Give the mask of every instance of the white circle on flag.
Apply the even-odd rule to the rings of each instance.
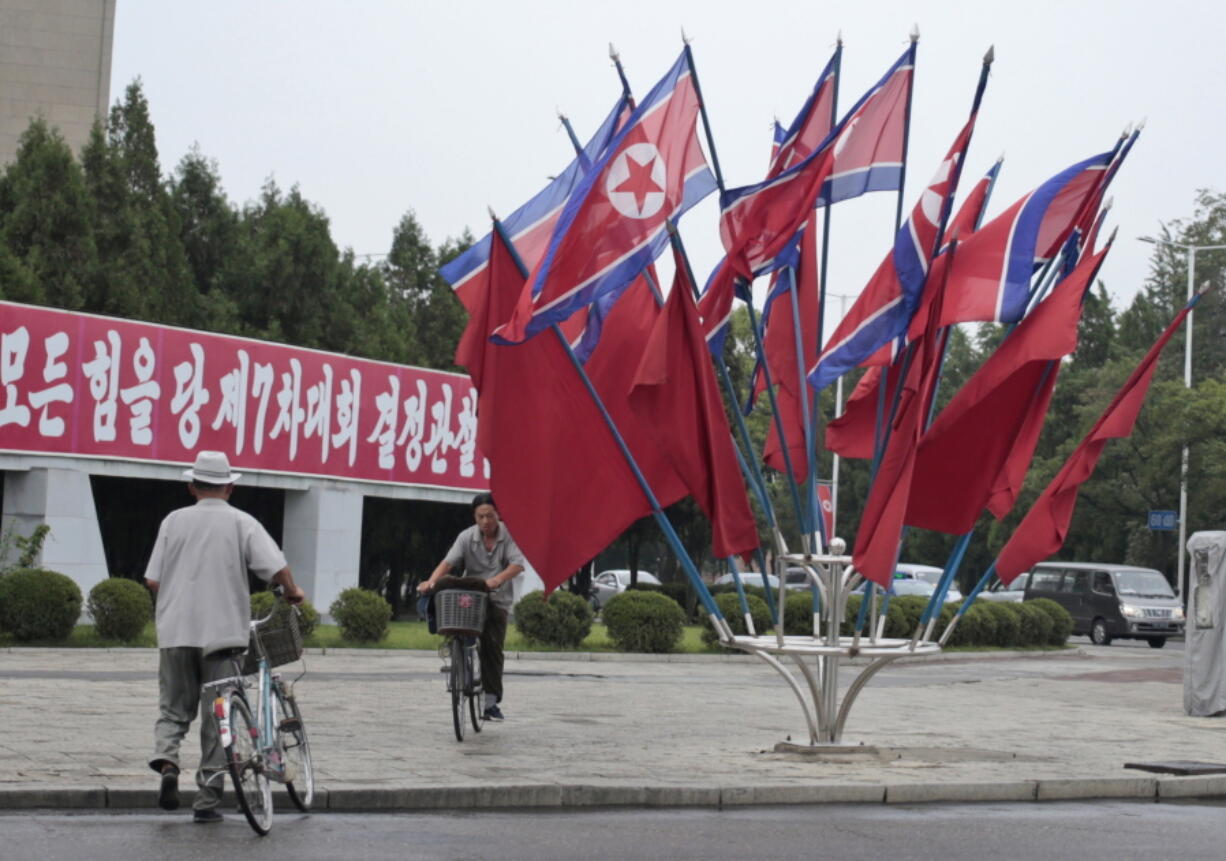
[[[667,176],[664,161],[656,147],[650,143],[644,142],[631,145],[616,158],[606,175],[605,189],[610,202],[619,213],[629,218],[644,219],[657,214],[664,205]]]
[[[833,509],[832,501],[828,499],[821,500],[821,505],[822,509],[826,512],[831,512]]]

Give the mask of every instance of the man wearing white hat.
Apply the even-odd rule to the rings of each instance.
[[[282,551],[257,519],[227,503],[240,474],[232,471],[224,452],[200,451],[192,468],[183,472],[197,504],[172,512],[162,521],[145,574],[145,581],[157,597],[156,622],[159,651],[159,717],[155,726],[155,754],[149,765],[161,775],[158,803],[164,810],[178,809],[179,747],[196,713],[201,717],[201,765],[195,778],[199,788],[193,805],[195,822],[217,822],[224,817],[218,812],[224,781],[224,756],[208,703],[200,703],[200,685],[232,673],[231,653],[248,645],[250,610],[248,572],[284,588],[286,600],[300,604],[305,594],[295,583]]]

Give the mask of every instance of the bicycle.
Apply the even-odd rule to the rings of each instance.
[[[291,682],[272,672],[272,668],[300,660],[303,650],[298,609],[280,600],[268,616],[251,622],[250,644],[245,653],[234,650],[235,675],[202,685],[202,698],[208,688],[214,688],[213,713],[239,806],[252,829],[262,836],[269,834],[273,813],[271,782],[284,784],[290,799],[300,811],[309,812],[313,801],[314,779],[309,742]],[[247,691],[254,692],[254,708]]]
[[[454,732],[458,741],[464,741],[466,724],[470,721],[475,732],[481,732],[484,721],[483,688],[480,670],[479,651],[479,638],[483,629],[488,597],[486,593],[455,588],[442,588],[435,593],[434,604],[437,632],[447,637],[440,648],[440,656],[451,661],[444,665],[451,702]],[[467,700],[468,720],[464,714]]]

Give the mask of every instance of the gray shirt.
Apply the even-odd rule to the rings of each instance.
[[[287,565],[284,555],[257,519],[217,498],[206,498],[187,508],[174,511],[163,520],[144,577],[158,583],[156,622],[159,648],[190,646],[203,649],[206,653],[220,649],[243,647],[248,643],[250,609],[247,570],[266,581]]]
[[[444,558],[454,569],[463,563],[464,575],[489,580],[513,564],[526,567],[525,558],[504,524],[500,522],[493,549],[488,551],[478,525],[473,525],[460,533]],[[491,600],[497,606],[508,611],[513,603],[513,591],[510,581],[504,583],[491,594]]]

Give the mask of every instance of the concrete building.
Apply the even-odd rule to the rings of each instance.
[[[20,137],[34,115],[41,115],[62,133],[75,154],[87,140],[95,116],[105,117],[109,103],[113,30],[116,0],[0,0],[0,166],[12,160]]]

